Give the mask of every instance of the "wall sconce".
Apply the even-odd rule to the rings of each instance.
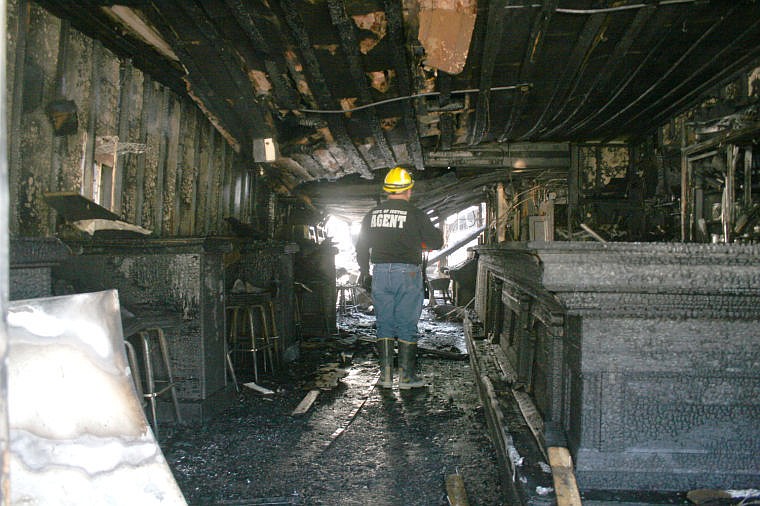
[[[255,138],[253,141],[253,155],[254,161],[260,163],[269,162],[273,162],[277,159],[278,151],[276,143],[273,138]]]

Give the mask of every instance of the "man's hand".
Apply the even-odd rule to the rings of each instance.
[[[365,272],[361,272],[358,281],[359,286],[368,292],[371,292],[372,284],[372,276]]]

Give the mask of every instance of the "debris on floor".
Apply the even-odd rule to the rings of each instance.
[[[414,505],[448,506],[447,476],[460,475],[470,505],[503,506],[499,470],[469,361],[458,359],[467,356],[461,323],[438,320],[434,314],[424,309],[419,331],[428,348],[458,355],[457,359],[423,352],[419,361],[420,373],[432,382],[429,388],[406,390],[377,388],[378,368],[374,345],[374,316],[359,313],[340,318],[340,334],[332,338],[304,338],[300,358],[274,375],[261,375],[260,383],[275,393],[267,397],[244,388],[237,403],[201,427],[177,427],[161,447],[189,504],[293,504],[341,506],[370,504],[379,506]],[[329,378],[330,389],[316,388],[318,378]],[[274,498],[288,502],[256,502],[263,498]],[[293,416],[300,404],[303,411]],[[350,317],[357,325],[346,323]]]

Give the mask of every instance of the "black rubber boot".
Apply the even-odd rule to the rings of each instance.
[[[378,385],[384,388],[392,388],[393,380],[393,371],[394,339],[390,338],[379,338],[376,342],[380,368],[380,377],[378,383]]]
[[[399,340],[399,389],[407,389],[425,387],[426,385],[423,379],[417,377],[415,373],[416,365],[416,358],[417,344]]]

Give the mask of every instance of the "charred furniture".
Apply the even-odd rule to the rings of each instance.
[[[760,371],[757,366],[760,356],[760,246],[752,245],[556,242],[552,243],[506,243],[497,247],[478,247],[479,260],[476,310],[483,323],[483,337],[503,352],[514,371],[509,380],[514,388],[530,394],[545,426],[563,433],[574,458],[579,487],[585,490],[603,489],[681,491],[697,488],[751,488],[760,478],[757,450],[760,439]]]

